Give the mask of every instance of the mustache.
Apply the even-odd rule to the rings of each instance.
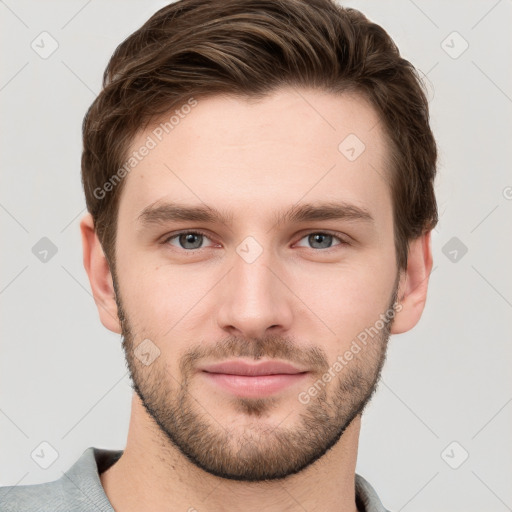
[[[198,362],[206,359],[218,362],[228,359],[243,357],[251,358],[256,362],[261,359],[280,359],[302,367],[307,367],[320,372],[325,371],[329,367],[327,355],[321,348],[314,346],[306,346],[296,343],[293,339],[275,335],[271,335],[261,338],[249,339],[241,337],[231,336],[225,338],[214,344],[210,345],[204,342],[188,351],[181,359],[180,368],[184,375],[194,370]]]

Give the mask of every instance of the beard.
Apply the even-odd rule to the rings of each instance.
[[[339,440],[354,419],[363,412],[376,390],[384,363],[394,315],[383,322],[384,326],[328,383],[316,387],[318,391],[305,403],[297,398],[296,406],[288,415],[300,409],[297,420],[292,428],[281,426],[287,416],[273,428],[261,420],[271,415],[273,410],[278,414],[284,399],[279,397],[250,398],[234,396],[226,398],[226,408],[243,417],[244,424],[229,428],[208,411],[208,403],[201,403],[195,398],[193,384],[197,379],[197,366],[202,360],[219,361],[241,357],[279,359],[300,365],[309,369],[315,378],[308,386],[316,382],[332,368],[324,351],[318,347],[305,348],[294,343],[292,339],[274,335],[248,340],[241,337],[229,336],[212,346],[202,343],[188,349],[179,359],[179,375],[172,375],[163,357],[158,357],[147,367],[134,354],[137,345],[146,337],[134,331],[124,307],[114,278],[114,284],[127,366],[131,377],[132,388],[166,440],[197,467],[215,476],[243,482],[257,482],[282,479],[305,469],[328,452]],[[398,275],[387,312],[395,308],[398,290]]]

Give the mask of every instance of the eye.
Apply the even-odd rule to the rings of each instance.
[[[334,246],[339,245],[344,245],[348,244],[344,240],[337,236],[329,233],[321,232],[314,232],[305,236],[301,240],[305,240],[309,243],[311,248],[316,249],[328,249]],[[337,241],[339,242],[333,245],[333,241]],[[299,242],[298,246],[304,246]]]
[[[188,250],[194,250],[199,249],[204,247],[203,244],[204,241],[210,239],[204,233],[197,231],[187,231],[183,232],[177,233],[167,238],[163,243],[172,245],[178,248]]]
[[[174,234],[166,238],[162,243],[171,245],[176,248],[188,251],[193,251],[208,247],[211,247],[215,244],[206,245],[206,241],[211,241],[207,234],[200,231],[182,231]],[[348,245],[348,243],[339,236],[325,232],[311,232],[302,238],[296,245],[304,247],[309,247],[313,249],[328,249],[340,245]],[[305,240],[308,245],[304,245],[303,239]]]

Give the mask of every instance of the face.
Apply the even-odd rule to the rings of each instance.
[[[396,296],[398,277],[394,248],[392,209],[386,161],[388,148],[374,109],[360,97],[308,90],[281,89],[259,101],[222,97],[203,99],[160,141],[153,126],[136,137],[131,148],[134,152],[151,138],[157,143],[127,176],[120,202],[114,280],[127,360],[136,394],[167,440],[195,465],[212,474],[242,481],[277,479],[303,470],[332,448],[355,417],[363,411],[375,389],[383,365]],[[249,375],[238,363],[259,367],[260,376]],[[262,363],[285,363],[289,366],[262,367]],[[233,362],[229,368],[215,365]]]

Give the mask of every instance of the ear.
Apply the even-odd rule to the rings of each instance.
[[[115,299],[115,292],[110,268],[96,233],[92,216],[88,212],[82,219],[80,223],[83,251],[83,260],[84,266],[89,278],[93,295],[99,314],[102,324],[108,329],[116,333],[121,333],[121,325],[118,316],[117,305]]]
[[[431,230],[423,235],[411,241],[409,247],[407,269],[401,273],[398,295],[398,301],[400,305],[391,328],[391,334],[398,334],[409,331],[417,324],[423,312],[426,300],[429,278],[433,264],[431,248]]]

